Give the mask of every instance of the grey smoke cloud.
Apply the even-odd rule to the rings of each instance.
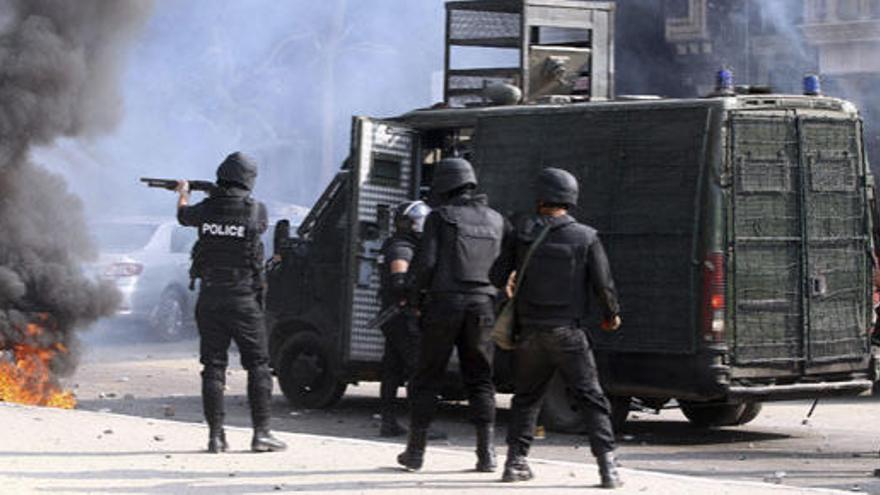
[[[137,183],[137,176],[161,176],[211,179],[219,162],[232,150],[241,150],[256,158],[260,170],[255,193],[262,200],[311,205],[346,157],[352,115],[390,116],[433,104],[432,75],[443,68],[444,0],[328,0],[320,3],[312,0],[188,0],[184,2],[158,2],[142,36],[136,41],[124,75],[125,119],[114,135],[90,140],[65,141],[51,150],[49,160],[71,180],[71,187],[85,197],[89,211],[98,214],[110,210],[127,214],[173,215],[173,198],[161,191],[146,190]],[[80,164],[75,168],[63,167],[71,161]]]
[[[21,329],[39,313],[49,313],[52,323],[40,343],[59,343],[75,348],[74,330],[112,312],[119,301],[115,288],[85,276],[82,265],[96,255],[88,234],[81,200],[69,191],[64,179],[32,162],[29,155],[34,146],[50,144],[60,137],[93,137],[113,129],[122,116],[122,95],[117,81],[128,45],[152,9],[149,1],[85,0],[5,0],[0,3],[0,345],[20,342],[27,337]],[[70,355],[52,365],[56,372],[68,372],[74,364]]]

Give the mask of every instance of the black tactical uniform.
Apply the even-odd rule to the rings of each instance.
[[[507,438],[508,454],[503,481],[530,480],[532,473],[526,461],[541,404],[551,379],[558,370],[584,412],[592,452],[599,462],[603,486],[612,488],[620,485],[613,454],[615,447],[610,415],[610,405],[600,385],[594,357],[583,327],[590,291],[596,295],[606,322],[615,321],[620,310],[609,264],[596,230],[579,223],[566,213],[559,216],[535,216],[524,220],[514,234],[505,237],[503,253],[492,274],[496,282],[504,281],[512,271],[517,269],[532,243],[548,225],[550,230],[534,252],[524,275],[517,273],[517,281],[522,283],[517,294],[516,307],[518,333],[514,359],[515,365],[514,379],[515,389]],[[577,203],[578,184],[572,175],[559,169],[546,169],[538,176],[538,204],[559,208],[560,214]]]
[[[486,197],[472,194],[477,180],[470,164],[464,159],[444,159],[436,165],[432,186],[432,194],[439,204],[427,218],[422,239],[410,271],[413,281],[412,303],[420,308],[422,337],[418,367],[410,385],[412,407],[409,439],[406,451],[398,457],[399,463],[412,470],[421,469],[426,439],[426,432],[435,414],[436,404],[453,347],[457,348],[462,377],[467,391],[472,420],[477,430],[477,470],[492,471],[495,467],[493,432],[495,417],[494,385],[492,379],[492,362],[494,345],[491,339],[491,331],[494,320],[494,296],[497,292],[490,282],[489,272],[500,251],[505,221],[501,215],[487,206]],[[418,300],[423,291],[426,295],[424,301]]]
[[[260,236],[267,228],[266,207],[249,196],[256,177],[256,167],[241,153],[233,153],[227,157],[217,170],[217,188],[210,197],[195,205],[179,207],[178,214],[180,224],[198,228],[198,241],[193,249],[191,276],[202,281],[195,313],[200,335],[200,361],[203,365],[202,378],[202,393],[204,412],[210,431],[208,450],[212,452],[226,451],[227,446],[223,426],[224,413],[223,395],[230,342],[234,340],[240,352],[242,365],[248,372],[247,394],[251,409],[254,434],[251,448],[255,451],[283,450],[285,445],[270,435],[269,426],[272,385],[262,304],[262,282],[261,269],[263,250]]]
[[[380,396],[382,404],[380,436],[397,436],[407,432],[397,422],[395,411],[395,403],[398,387],[409,381],[415,369],[419,350],[419,340],[418,317],[412,310],[405,310],[381,326],[385,339],[385,344],[382,362]],[[412,262],[415,250],[422,232],[425,218],[430,210],[422,201],[404,203],[398,206],[395,216],[395,233],[382,245],[382,261],[380,273],[381,287],[380,293],[383,309],[405,302],[408,294],[408,281],[407,272],[392,273],[391,266],[394,261],[403,261],[408,265]]]

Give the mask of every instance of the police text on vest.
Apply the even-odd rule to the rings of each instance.
[[[245,236],[245,226],[239,225],[224,225],[213,223],[203,223],[201,226],[201,233],[217,236],[244,238]]]

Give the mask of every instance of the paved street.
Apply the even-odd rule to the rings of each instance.
[[[880,479],[873,477],[873,470],[880,467],[880,430],[876,427],[878,400],[871,397],[821,402],[809,423],[802,424],[810,405],[806,401],[767,404],[758,419],[746,426],[707,431],[690,427],[678,410],[666,410],[657,415],[636,412],[626,431],[620,433],[621,455],[625,467],[681,475],[691,475],[712,480],[735,480],[880,493]],[[196,341],[173,344],[138,344],[122,340],[110,345],[89,346],[78,373],[68,381],[76,389],[81,409],[188,422],[201,422]],[[404,439],[383,440],[377,437],[378,387],[373,383],[350,388],[340,405],[328,411],[292,411],[277,390],[274,402],[275,428],[279,431],[394,443],[390,450],[399,451]],[[533,457],[568,462],[585,462],[588,452],[584,437],[549,432],[534,448]],[[470,452],[473,448],[471,429],[464,419],[463,405],[452,403],[443,406],[437,426],[449,433],[449,441],[432,443],[440,448]],[[228,380],[228,423],[244,427],[250,426],[245,397],[245,374],[234,357]],[[508,396],[499,396],[499,438],[503,438]],[[205,439],[198,437],[192,448],[201,448]],[[593,467],[583,469],[584,475],[592,475]]]
[[[539,477],[529,483],[505,484],[498,482],[498,474],[474,473],[472,453],[429,447],[425,468],[419,473],[404,472],[395,465],[396,445],[365,440],[302,434],[278,433],[292,448],[282,453],[254,454],[246,450],[250,432],[240,427],[227,430],[232,451],[222,455],[208,455],[195,446],[204,440],[205,428],[201,425],[104,413],[37,408],[0,404],[0,424],[17,434],[0,437],[0,493],[20,495],[41,493],[66,494],[224,494],[263,493],[408,494],[421,491],[493,494],[518,492],[548,494],[573,493],[609,493],[595,486],[598,480],[595,466],[536,460],[532,464]],[[776,485],[715,480],[622,470],[627,484],[616,494],[723,495],[779,495],[803,493],[846,493],[827,490],[817,491]]]

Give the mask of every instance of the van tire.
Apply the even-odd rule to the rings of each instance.
[[[748,423],[752,421],[757,418],[760,413],[762,409],[763,404],[760,402],[748,402],[743,412],[735,425],[743,425]]]
[[[315,332],[301,331],[290,336],[282,346],[277,374],[280,388],[291,405],[296,408],[315,409],[328,408],[338,402],[345,392],[347,384],[339,379],[339,366],[326,345]]]
[[[682,412],[692,425],[699,427],[718,427],[743,425],[755,419],[761,411],[763,405],[759,402],[715,403],[706,403],[683,401],[679,401]]]

